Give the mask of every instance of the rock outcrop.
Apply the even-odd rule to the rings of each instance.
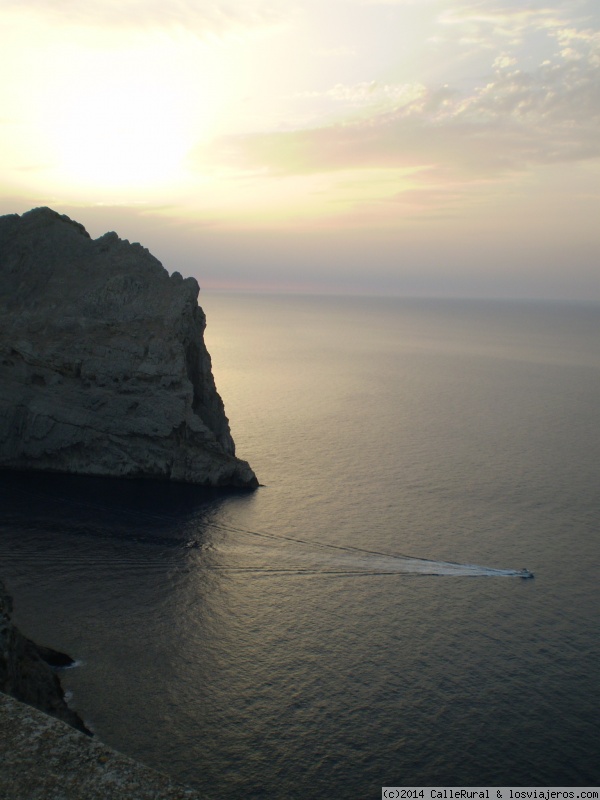
[[[166,776],[113,750],[96,739],[82,734],[53,718],[6,695],[0,694],[0,800],[201,800],[205,796],[193,789],[182,786]]]
[[[85,733],[89,733],[80,717],[67,706],[59,679],[51,666],[66,666],[73,663],[69,656],[49,648],[37,645],[22,634],[11,621],[12,599],[6,592],[4,585],[0,581],[0,691],[10,695],[55,717]]]
[[[83,226],[49,209],[40,207],[22,215],[0,216],[0,468],[31,469],[96,475],[161,478],[210,486],[257,487],[257,479],[248,464],[235,457],[235,450],[223,404],[214,384],[209,356],[204,343],[205,315],[197,303],[198,283],[175,272],[170,276],[158,260],[139,244],[131,244],[111,232],[93,241]]]

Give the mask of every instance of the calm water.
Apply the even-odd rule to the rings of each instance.
[[[1,476],[0,570],[16,600],[15,619],[31,637],[75,655],[82,665],[63,674],[74,705],[105,742],[204,790],[208,798],[378,798],[383,785],[593,785],[600,782],[600,643],[598,594],[600,506],[600,308],[450,301],[209,295],[200,299],[208,317],[207,341],[240,456],[249,459],[264,486],[252,495],[215,496],[188,487],[47,476]],[[510,571],[525,566],[535,573],[535,581],[511,577]]]

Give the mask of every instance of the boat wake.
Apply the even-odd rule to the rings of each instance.
[[[534,578],[528,569],[504,569],[468,563],[461,563],[421,558],[405,554],[378,551],[351,545],[336,544],[312,539],[244,528],[217,522],[205,517],[195,525],[188,520],[185,526],[190,533],[183,542],[180,535],[172,536],[175,531],[180,530],[181,521],[176,515],[148,513],[139,509],[130,511],[78,500],[36,493],[37,497],[59,504],[62,509],[78,507],[96,515],[100,512],[102,520],[74,521],[73,527],[79,535],[111,539],[110,530],[124,529],[131,534],[121,539],[122,545],[137,543],[136,548],[127,547],[127,553],[104,553],[104,559],[114,564],[115,559],[125,567],[162,568],[143,545],[151,545],[150,550],[156,552],[160,550],[167,561],[178,560],[176,553],[182,546],[192,554],[197,550],[194,567],[223,572],[342,575],[413,575],[475,577],[505,577]],[[70,551],[68,560],[70,567],[75,568],[88,561],[87,553]],[[210,529],[225,534],[208,545],[204,535]],[[64,558],[50,549],[45,556],[50,560]],[[66,519],[62,519],[60,526],[64,533],[69,527]],[[119,519],[119,525],[105,517],[115,514]],[[148,535],[151,526],[153,535]]]
[[[254,531],[242,528],[214,524],[210,526],[232,534],[241,534],[261,540],[269,540],[273,544],[288,545],[284,548],[263,550],[260,566],[248,566],[248,561],[258,554],[251,547],[244,555],[236,548],[226,545],[222,556],[235,555],[239,565],[225,564],[214,564],[209,568],[222,571],[273,572],[304,574],[373,575],[414,575],[476,577],[509,577],[534,578],[533,573],[526,569],[504,569],[472,564],[426,559],[407,555],[376,551],[349,545],[341,545],[271,533]],[[276,567],[277,556],[294,563]],[[302,545],[301,549],[289,545]]]

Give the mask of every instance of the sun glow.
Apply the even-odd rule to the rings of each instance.
[[[243,279],[237,263],[248,266],[248,283],[301,285],[309,263],[324,266],[314,281],[328,287],[348,276],[349,286],[364,285],[358,274],[370,274],[369,286],[419,294],[429,279],[431,292],[599,297],[597,272],[600,150],[600,96],[597,90],[600,53],[599,0],[544,0],[537,12],[494,0],[340,0],[329,4],[312,0],[177,0],[171,4],[148,0],[93,0],[0,0],[0,24],[5,32],[0,53],[0,214],[46,205],[80,220],[99,234],[110,228],[149,245],[161,239],[164,257],[180,253],[180,270],[210,277],[210,266],[195,259],[207,243],[214,243],[215,285]]]
[[[214,48],[185,36],[179,40],[148,32],[125,44],[118,37],[113,44],[104,31],[95,36],[87,32],[88,42],[79,42],[71,33],[50,46],[50,36],[43,37],[41,30],[35,32],[27,66],[15,76],[15,96],[29,99],[18,121],[29,141],[27,148],[4,126],[4,139],[14,153],[12,161],[16,181],[27,185],[35,177],[38,187],[47,186],[55,196],[65,196],[72,200],[139,198],[140,193],[163,198],[165,192],[186,186],[188,179],[188,157],[194,146],[212,136],[223,115],[224,96],[222,71],[216,68]],[[44,82],[34,78],[44,73]]]
[[[127,81],[113,79],[96,88],[90,96],[79,98],[76,104],[65,103],[59,113],[52,115],[49,127],[50,144],[57,160],[57,170],[68,184],[121,189],[133,185],[141,187],[172,181],[177,178],[191,141],[182,110],[176,94],[166,86],[149,85],[145,82]]]

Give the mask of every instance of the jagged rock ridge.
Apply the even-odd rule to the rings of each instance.
[[[215,387],[209,355],[204,344],[205,315],[197,303],[198,283],[175,272],[170,276],[158,260],[139,244],[131,244],[111,232],[93,241],[83,226],[47,208],[39,208],[21,215],[0,216],[0,468],[47,470],[96,475],[163,478],[211,486],[257,487],[257,479],[247,463],[237,458],[223,404]]]

